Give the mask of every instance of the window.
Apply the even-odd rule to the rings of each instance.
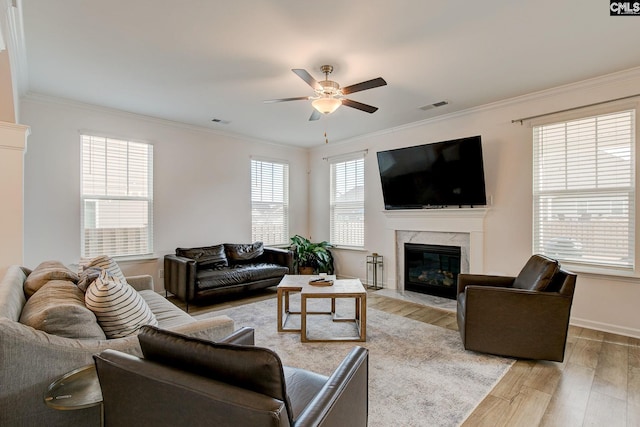
[[[289,167],[287,163],[274,161],[259,160],[251,159],[251,179],[252,235],[253,241],[261,241],[266,245],[280,245],[287,244],[289,239],[288,221],[289,213]]]
[[[103,254],[111,256],[133,256],[151,254],[153,250],[153,232],[152,228],[153,196],[152,186],[153,178],[153,147],[149,144],[88,135],[81,135],[82,157],[81,186],[82,226],[81,253],[83,257],[92,257]]]
[[[537,126],[533,128],[534,150],[534,251],[561,260],[573,263],[633,270],[635,263],[634,247],[635,243],[635,151],[635,109],[562,122]]]
[[[330,201],[330,240],[332,245],[363,248],[364,244],[364,154],[360,153],[355,158],[336,160],[331,160],[330,171],[331,178]]]

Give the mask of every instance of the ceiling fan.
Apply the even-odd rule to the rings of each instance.
[[[315,109],[309,119],[311,121],[318,120],[322,114],[329,114],[335,111],[339,107],[343,105],[373,114],[379,108],[345,98],[345,95],[386,85],[386,81],[380,77],[352,85],[343,88],[336,82],[328,79],[329,75],[333,70],[333,66],[324,64],[321,68],[321,72],[325,74],[325,80],[318,82],[304,69],[293,69],[291,70],[315,90],[315,96],[308,96],[267,100],[263,102],[268,103],[273,103],[300,100],[312,100],[312,105]]]

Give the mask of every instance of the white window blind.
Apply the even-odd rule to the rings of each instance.
[[[534,150],[534,251],[560,260],[600,267],[609,267],[633,270],[635,262],[635,174],[635,109],[564,122],[537,126],[533,128]]]
[[[104,254],[111,256],[133,256],[153,253],[153,192],[152,188],[153,176],[153,146],[149,144],[88,135],[81,135],[82,146],[81,199],[82,212],[81,217],[82,246],[81,251],[82,257],[92,257]]]
[[[330,170],[331,179],[330,200],[330,242],[334,245],[352,247],[364,247],[364,153],[355,158],[343,161],[331,161]]]
[[[251,193],[252,215],[252,241],[261,241],[266,245],[272,245],[287,244],[289,239],[289,164],[282,162],[251,159]]]

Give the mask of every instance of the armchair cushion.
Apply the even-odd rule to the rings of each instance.
[[[513,287],[519,289],[538,291],[545,291],[551,282],[555,274],[558,270],[559,266],[557,261],[541,255],[532,255],[513,282]]]
[[[141,328],[138,338],[145,359],[186,371],[195,373],[211,379],[269,396],[284,402],[291,424],[294,416],[287,394],[283,366],[277,354],[269,349],[259,347],[213,342],[190,337],[153,327],[147,326]]]

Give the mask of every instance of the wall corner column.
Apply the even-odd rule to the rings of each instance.
[[[8,267],[14,264],[22,265],[24,257],[24,156],[27,146],[27,139],[30,132],[30,127],[13,123],[0,122],[0,277],[3,277]]]

